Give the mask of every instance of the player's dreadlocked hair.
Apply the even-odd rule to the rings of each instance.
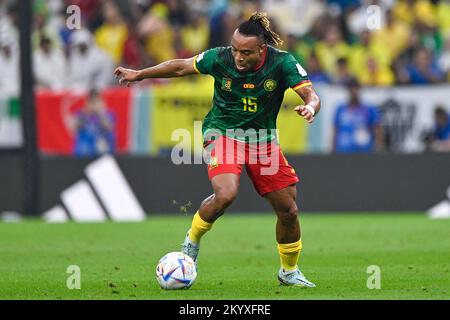
[[[277,46],[282,44],[283,42],[278,34],[274,32],[270,29],[270,23],[266,12],[254,12],[251,16],[247,21],[243,22],[238,26],[238,30],[240,34],[251,36],[256,36],[261,37],[266,44]]]

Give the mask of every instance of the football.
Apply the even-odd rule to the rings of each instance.
[[[191,257],[181,252],[170,252],[161,258],[158,263],[156,269],[156,277],[159,284],[162,289],[172,290],[175,289],[186,289],[192,286],[197,276],[197,272],[195,263]]]

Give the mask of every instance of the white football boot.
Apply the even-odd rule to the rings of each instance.
[[[199,252],[200,247],[199,244],[197,244],[191,241],[188,235],[189,233],[189,231],[188,231],[185,238],[184,242],[182,243],[181,252],[191,257],[194,261],[197,267],[197,259]]]
[[[306,287],[315,287],[315,284],[314,284],[306,279],[306,278],[303,274],[298,268],[294,270],[290,271],[286,271],[285,272],[283,268],[280,268],[278,275],[278,279],[281,285],[289,286]]]

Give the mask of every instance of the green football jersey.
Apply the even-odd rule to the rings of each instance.
[[[243,73],[239,72],[235,65],[231,51],[231,47],[220,47],[207,50],[194,58],[194,67],[199,73],[211,75],[214,79],[214,94],[211,109],[205,118],[202,129],[204,138],[212,130],[220,132],[225,135],[250,142],[263,140],[270,141],[275,138],[276,121],[284,96],[285,89],[291,88],[296,89],[303,86],[311,85],[306,72],[295,58],[290,53],[268,46],[263,58],[262,65],[255,70]],[[251,128],[256,131],[258,135],[242,136],[231,132],[252,132]]]

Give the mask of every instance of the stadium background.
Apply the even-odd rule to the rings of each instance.
[[[143,68],[169,59],[190,57],[208,48],[227,44],[236,24],[256,10],[269,11],[273,27],[285,40],[283,48],[293,53],[307,71],[322,99],[322,112],[311,127],[303,124],[291,109],[300,101],[290,89],[287,93],[278,120],[281,144],[287,157],[296,167],[303,181],[300,188],[301,208],[307,211],[424,211],[445,199],[450,179],[448,144],[433,141],[436,128],[434,109],[440,106],[449,111],[450,51],[450,5],[448,1],[201,1],[85,1],[40,0],[32,1],[32,23],[24,23],[30,28],[35,122],[36,129],[28,127],[35,140],[37,150],[25,148],[20,83],[21,76],[19,23],[21,14],[18,2],[3,0],[0,4],[0,41],[2,48],[0,64],[7,76],[0,79],[0,169],[2,180],[11,182],[0,186],[1,211],[37,216],[60,202],[60,193],[83,177],[83,169],[91,160],[104,153],[115,155],[145,211],[150,214],[177,211],[176,203],[192,203],[194,208],[210,190],[203,165],[174,165],[170,160],[171,149],[179,142],[171,139],[172,130],[185,127],[194,137],[194,121],[201,121],[211,105],[212,81],[206,76],[169,80],[147,80],[130,88],[118,87],[112,75],[114,67],[122,65],[134,68]],[[362,153],[350,151],[343,155],[333,149],[336,108],[348,100],[346,83],[355,78],[362,86],[360,99],[377,110],[381,135],[374,146]],[[86,104],[88,92],[94,89],[99,91],[104,106],[113,119],[110,147],[83,152],[76,148],[76,132],[70,129],[70,118],[76,117]],[[253,190],[244,176],[241,195],[229,211],[270,211]],[[36,152],[35,178],[27,176],[25,150],[29,158]],[[88,53],[78,49],[84,44]],[[189,186],[184,181],[196,181]],[[353,197],[345,196],[343,190]]]
[[[244,1],[221,0],[163,1],[38,0],[32,1],[0,0],[0,201],[0,299],[182,299],[265,299],[267,304],[276,299],[445,299],[449,298],[448,237],[449,220],[428,218],[450,216],[449,124],[450,100],[450,1],[278,0]],[[211,105],[212,80],[203,76],[166,80],[147,80],[128,88],[118,86],[112,73],[118,64],[140,69],[175,57],[189,57],[211,47],[227,44],[236,24],[256,10],[268,11],[273,26],[285,41],[283,48],[294,54],[307,71],[322,100],[322,110],[313,125],[308,125],[291,110],[300,101],[291,90],[287,91],[278,122],[281,146],[302,180],[298,187],[303,243],[301,270],[318,285],[314,290],[299,291],[277,286],[278,255],[273,235],[275,218],[268,204],[257,195],[246,175],[242,175],[239,196],[202,244],[199,276],[191,290],[176,292],[160,291],[154,278],[154,265],[167,252],[177,250],[198,205],[211,191],[204,164],[174,164],[171,160],[173,129],[185,129],[198,144],[194,121],[201,120]],[[337,150],[333,137],[337,122],[336,112],[349,101],[350,85],[356,81],[360,83],[361,104],[377,113],[371,129],[353,137],[365,146],[365,150]],[[78,126],[90,107],[100,108],[108,129],[91,141]],[[81,291],[70,288],[68,267],[81,267]],[[381,267],[381,290],[371,290],[369,267]],[[140,223],[45,223],[70,221],[136,220]],[[446,117],[437,118],[436,110],[443,110]],[[176,312],[178,308],[166,308],[165,313]]]

